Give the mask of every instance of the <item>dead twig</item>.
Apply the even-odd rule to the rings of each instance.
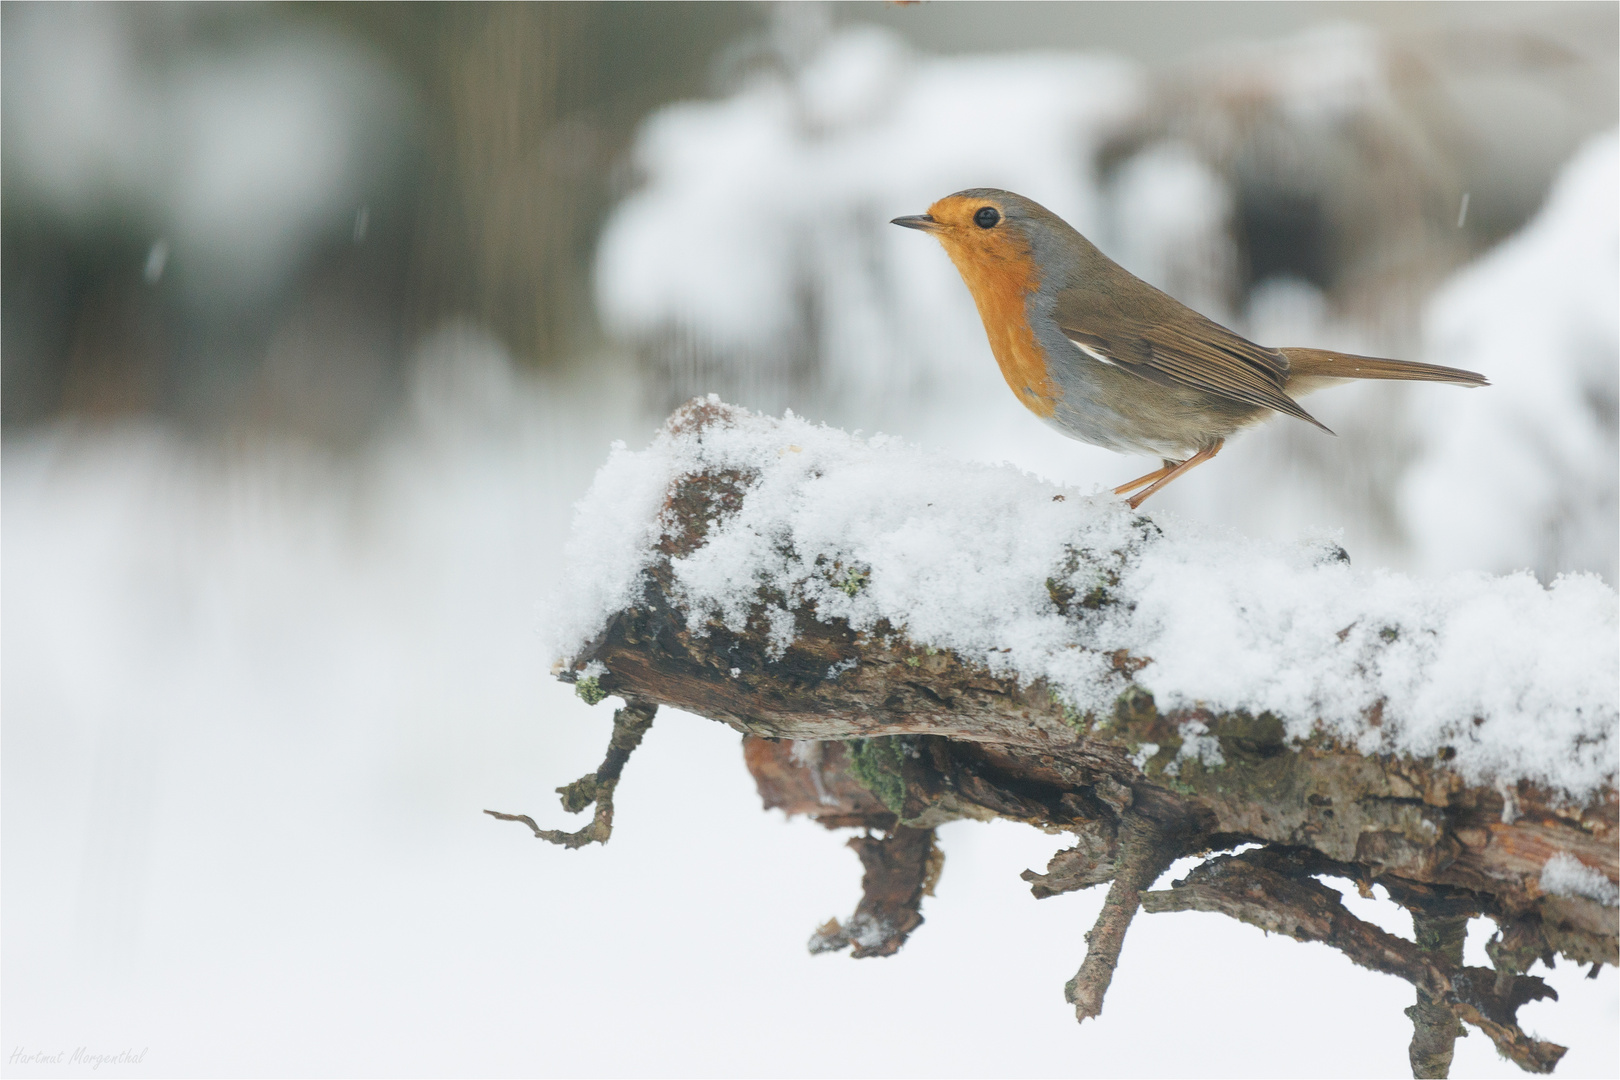
[[[1415,1080],[1448,1077],[1454,1053],[1456,1039],[1467,1034],[1454,1011],[1442,1001],[1435,1000],[1425,985],[1416,986],[1416,1003],[1404,1010],[1413,1023],[1414,1033],[1409,1049],[1409,1059]],[[1412,912],[1418,947],[1435,963],[1454,969],[1463,968],[1463,949],[1469,915],[1436,915],[1416,907]]]
[[[1127,811],[1121,817],[1113,881],[1093,929],[1086,936],[1088,947],[1086,956],[1076,976],[1064,985],[1065,999],[1073,1005],[1079,1022],[1099,1015],[1116,966],[1125,935],[1140,904],[1141,895],[1178,855],[1155,821]]]
[[[1531,1038],[1517,1025],[1516,1010],[1529,1001],[1558,996],[1538,978],[1461,966],[1450,959],[1447,947],[1431,949],[1397,938],[1353,916],[1343,905],[1337,892],[1306,876],[1292,877],[1292,872],[1311,873],[1311,863],[1291,862],[1288,853],[1267,849],[1211,859],[1167,890],[1142,894],[1142,907],[1151,913],[1193,910],[1218,912],[1268,931],[1330,945],[1361,966],[1400,977],[1416,986],[1428,1003],[1445,1007],[1456,1018],[1484,1030],[1501,1054],[1529,1072],[1550,1073],[1567,1048]],[[1425,1057],[1425,1069],[1439,1064],[1436,1058]],[[1425,1036],[1424,1052],[1438,1039]]]
[[[635,699],[626,699],[626,704],[615,712],[613,733],[603,763],[595,772],[557,789],[564,809],[571,813],[579,813],[594,802],[596,808],[591,823],[574,832],[541,828],[530,816],[485,810],[486,814],[501,820],[516,821],[529,825],[536,838],[571,849],[576,849],[590,843],[606,843],[611,836],[613,817],[613,795],[625,764],[651,725],[657,710],[657,705]]]

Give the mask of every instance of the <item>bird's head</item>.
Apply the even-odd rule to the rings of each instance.
[[[986,276],[1011,278],[1028,288],[1034,281],[1035,248],[1046,249],[1051,245],[1039,242],[1044,233],[1073,232],[1045,208],[1013,192],[990,188],[975,188],[954,193],[935,202],[925,214],[895,218],[891,223],[931,233],[939,240],[976,295]]]
[[[925,214],[895,218],[891,223],[931,233],[939,240],[981,306],[991,293],[1020,297],[1036,287],[1042,275],[1037,271],[1038,251],[1052,246],[1041,242],[1042,233],[1056,228],[1073,232],[1042,206],[1014,193],[1000,189],[976,188],[961,191],[936,201]]]

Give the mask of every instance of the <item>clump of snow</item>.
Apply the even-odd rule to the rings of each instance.
[[[1218,738],[1210,734],[1208,726],[1201,721],[1189,720],[1179,725],[1178,733],[1183,740],[1177,759],[1165,772],[1173,774],[1172,769],[1178,770],[1179,761],[1189,759],[1196,760],[1208,768],[1217,768],[1225,764],[1225,758],[1220,748]]]
[[[1620,906],[1620,887],[1610,881],[1598,870],[1584,864],[1570,854],[1562,852],[1547,860],[1538,883],[1544,892],[1565,897],[1581,897],[1594,899],[1607,906]]]
[[[853,669],[858,666],[858,658],[852,657],[829,666],[826,673],[825,678],[830,680],[835,679],[842,674]]]
[[[558,656],[575,650],[598,631],[607,614],[631,605],[640,594],[639,576],[650,562],[662,527],[657,514],[680,465],[655,453],[632,453],[622,441],[615,441],[607,463],[599,471],[590,495],[577,511],[571,534],[564,551],[566,604],[556,605],[547,626],[549,650]]]
[[[868,948],[876,947],[893,938],[895,933],[892,923],[885,919],[863,914],[858,914],[852,917],[846,929],[847,936],[856,945]]]
[[[856,914],[850,918],[847,925],[840,925],[837,919],[833,919],[813,933],[807,944],[810,954],[816,954],[841,950],[852,944],[862,948],[873,948],[893,939],[896,932],[892,923],[887,919],[867,914]]]
[[[1140,744],[1131,759],[1133,766],[1139,770],[1145,767],[1145,764],[1159,752],[1160,744],[1148,742]]]
[[[1528,566],[1546,577],[1571,568],[1596,568],[1615,581],[1620,478],[1615,466],[1620,449],[1620,218],[1614,193],[1620,184],[1620,144],[1612,131],[1591,141],[1563,171],[1540,214],[1527,228],[1448,283],[1429,308],[1427,359],[1486,372],[1494,386],[1480,393],[1433,395],[1424,417],[1425,447],[1421,461],[1408,476],[1401,496],[1402,513],[1429,565],[1469,565],[1503,571]]]
[[[1332,542],[1269,543],[1169,517],[1142,518],[1118,500],[1048,483],[1011,467],[964,462],[883,436],[862,438],[791,416],[778,420],[726,407],[711,397],[706,425],[681,416],[640,454],[617,448],[578,510],[567,594],[560,601],[554,647],[565,657],[583,649],[616,610],[636,601],[662,531],[661,496],[679,475],[733,471],[746,479],[738,510],[710,524],[704,546],[672,561],[673,592],[695,634],[717,624],[739,633],[762,606],[775,650],[791,644],[793,616],[799,609],[870,632],[884,619],[920,646],[948,649],[1000,676],[1047,682],[1073,709],[1106,715],[1128,683],[1104,655],[1120,648],[1152,661],[1134,677],[1164,707],[1275,712],[1296,740],[1323,731],[1368,752],[1446,757],[1470,781],[1527,779],[1582,796],[1613,780],[1620,677],[1616,593],[1595,575],[1565,576],[1545,588],[1529,573],[1420,578],[1350,566]],[[1085,595],[1102,585],[1114,602],[1061,611],[1053,594]],[[1212,763],[1201,732],[1189,729],[1186,754]]]

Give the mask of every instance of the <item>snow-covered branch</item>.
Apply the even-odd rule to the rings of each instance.
[[[1029,878],[1038,897],[1115,882],[1070,997],[1082,1018],[1099,1012],[1120,941],[1135,910],[1215,909],[1261,925],[1270,917],[1418,986],[1418,999],[1486,1030],[1501,1051],[1529,1069],[1549,1070],[1563,1051],[1520,1032],[1513,1011],[1541,989],[1526,967],[1553,952],[1584,963],[1615,963],[1617,639],[1616,595],[1596,577],[1564,578],[1545,588],[1529,575],[1424,580],[1357,568],[1331,539],[1277,546],[1130,511],[1118,500],[1054,486],[1010,468],[967,464],[900,444],[738,411],[711,398],[680,409],[647,452],[616,451],[579,510],[556,642],[560,674],[589,699],[608,693],[697,712],[739,729],[765,802],[836,825],[886,830],[894,849],[861,850],[869,882],[882,881],[847,927],[829,923],[812,944],[891,953],[910,931],[937,860],[915,833],[959,817],[1003,817],[1076,834],[1076,845]],[[1314,873],[1380,883],[1423,920],[1491,916],[1502,929],[1491,950],[1500,978],[1486,998],[1446,944],[1390,945],[1315,894]],[[1169,893],[1146,892],[1170,859],[1249,843],[1264,848],[1200,871]],[[1417,1009],[1413,1062],[1446,1060],[1456,1024]],[[1260,880],[1267,888],[1231,893],[1238,873]]]

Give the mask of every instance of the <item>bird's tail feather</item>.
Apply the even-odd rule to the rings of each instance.
[[[1310,348],[1285,348],[1280,350],[1290,363],[1287,388],[1290,393],[1305,392],[1338,380],[1367,379],[1434,381],[1476,387],[1490,385],[1485,377],[1475,372],[1424,363],[1360,356]]]

